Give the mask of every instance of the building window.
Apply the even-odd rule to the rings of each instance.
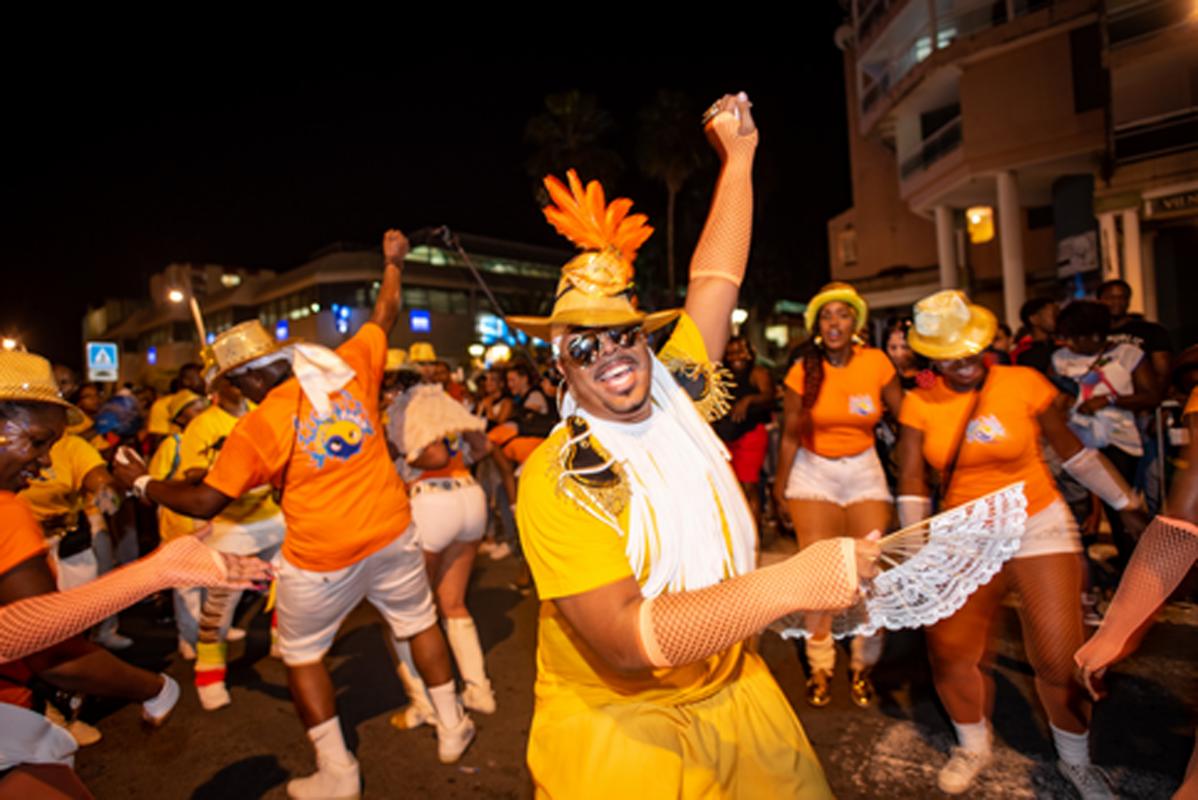
[[[851,227],[840,230],[837,234],[837,247],[838,259],[841,265],[847,267],[855,266],[857,262],[857,236],[854,228]]]

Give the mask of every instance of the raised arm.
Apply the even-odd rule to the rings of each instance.
[[[743,93],[736,95],[725,95],[712,107],[720,110],[706,126],[706,132],[722,163],[709,214],[692,258],[685,309],[700,331],[710,359],[714,361],[721,359],[730,333],[731,314],[735,307],[748,260],[753,215],[752,173],[753,158],[758,138],[747,95]]]
[[[389,333],[397,320],[401,304],[401,278],[403,263],[409,249],[408,240],[401,231],[393,229],[385,233],[383,243],[383,251],[385,262],[383,278],[381,286],[370,321],[380,326],[385,332]]]

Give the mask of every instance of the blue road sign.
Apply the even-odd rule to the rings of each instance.
[[[87,368],[89,381],[104,382],[117,382],[119,374],[119,360],[118,347],[116,343],[94,341],[86,343]]]

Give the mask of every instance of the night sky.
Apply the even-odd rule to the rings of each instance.
[[[758,205],[752,267],[802,298],[827,278],[826,220],[851,204],[841,55],[831,40],[842,13],[830,2],[807,16],[807,27],[767,57],[720,51],[690,56],[585,61],[581,58],[505,60],[469,47],[476,60],[436,48],[400,58],[341,56],[332,51],[266,66],[214,50],[167,58],[165,51],[66,62],[54,70],[9,74],[6,99],[8,143],[4,187],[4,292],[0,300],[0,329],[20,336],[32,351],[77,365],[81,362],[80,327],[83,310],[111,296],[144,296],[148,276],[173,261],[281,269],[297,266],[316,250],[336,241],[374,244],[390,225],[410,230],[441,224],[466,232],[544,245],[565,246],[538,213],[525,163],[531,153],[523,131],[548,94],[575,88],[595,95],[617,124],[607,144],[624,158],[627,167],[608,195],[625,194],[664,232],[665,189],[639,174],[634,153],[638,111],[662,88],[683,91],[695,102],[695,117],[722,92],[748,90],[762,134],[755,173]],[[679,253],[685,265],[715,173],[710,170],[690,180],[680,204],[695,211],[680,218]],[[659,245],[641,257],[660,257]]]

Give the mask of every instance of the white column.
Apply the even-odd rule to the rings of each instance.
[[[953,209],[944,205],[935,206],[935,218],[938,256],[940,285],[941,289],[952,289],[958,287],[958,278],[953,227]]]
[[[1009,171],[1001,171],[996,176],[1004,303],[1006,320],[1013,330],[1019,327],[1019,311],[1026,298],[1025,274],[1022,244],[1022,216],[1015,173]]]
[[[1114,212],[1098,214],[1100,246],[1102,260],[1101,269],[1102,281],[1120,278],[1120,265],[1118,249],[1118,239],[1115,216]]]
[[[1144,313],[1149,320],[1159,321],[1159,309],[1157,293],[1155,262],[1155,242],[1157,234],[1156,230],[1148,229],[1142,238],[1141,257],[1142,261],[1141,272],[1144,290],[1142,294]]]
[[[1137,208],[1130,208],[1122,211],[1124,280],[1130,285],[1132,294],[1129,311],[1136,313],[1143,313],[1145,291],[1142,271],[1139,217]]]

